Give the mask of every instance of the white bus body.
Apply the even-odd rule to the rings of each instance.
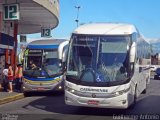
[[[112,23],[93,23],[89,24],[83,25],[76,29],[72,34],[70,42],[68,55],[66,76],[65,79],[65,102],[67,105],[80,106],[92,107],[113,108],[127,108],[135,103],[137,98],[142,92],[146,92],[147,83],[149,83],[150,75],[149,71],[150,65],[150,45],[142,38],[137,30],[134,26],[130,24]]]
[[[44,91],[59,90],[63,90],[63,83],[64,63],[66,62],[66,58],[68,47],[69,40],[53,39],[48,39],[50,40],[43,39],[45,40],[37,40],[32,42],[28,44],[26,49],[24,53],[23,68],[23,80],[22,88],[24,92],[24,93],[32,91]],[[30,61],[34,61],[32,62],[37,66],[34,69],[30,68]]]

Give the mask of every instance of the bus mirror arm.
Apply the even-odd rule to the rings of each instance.
[[[130,53],[130,63],[134,63],[135,62],[136,54],[136,43],[134,41],[131,46]]]
[[[66,62],[67,58],[67,50],[64,50],[62,57],[62,63],[65,62]]]

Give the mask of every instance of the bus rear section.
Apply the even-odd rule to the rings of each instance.
[[[34,41],[28,45],[26,50],[24,54],[23,69],[23,73],[24,77],[23,78],[23,84],[22,88],[24,92],[39,91],[56,91],[54,90],[62,91],[63,89],[63,82],[64,64],[65,62],[63,56],[66,56],[67,47],[68,41],[60,40],[36,40],[38,41]]]
[[[130,106],[135,104],[137,98],[146,88],[149,73],[149,71],[147,75],[147,70],[140,71],[141,66],[138,62],[145,57],[140,45],[140,44],[136,42],[140,40],[140,36],[136,29],[133,25],[125,24],[99,23],[101,24],[95,23],[81,26],[74,31],[72,35],[69,47],[68,57],[67,62],[67,68],[65,80],[65,102],[67,105],[80,106],[94,107],[111,108],[121,108],[125,109]],[[141,54],[137,54],[137,50],[141,51]],[[149,53],[146,52],[148,56],[149,58]]]

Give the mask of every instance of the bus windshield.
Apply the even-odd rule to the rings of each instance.
[[[67,71],[67,76],[73,77],[74,75],[74,81],[78,81],[81,83],[94,83],[99,84],[104,83],[108,83],[120,81],[124,81],[128,80],[129,72],[128,66],[129,64],[129,45],[130,37],[128,36],[86,36],[82,35],[76,36],[78,35],[73,35],[71,40],[71,44],[69,52],[68,62]]]
[[[26,50],[25,60],[24,71],[24,75],[30,77],[51,77],[56,76],[56,75],[61,73],[60,59],[59,61],[58,57],[58,54],[57,49],[53,50],[54,49],[50,50],[37,50],[33,49],[35,50],[28,50],[30,49]]]

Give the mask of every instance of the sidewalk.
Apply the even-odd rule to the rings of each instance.
[[[20,99],[24,98],[24,97],[23,93],[11,92],[13,93],[4,92],[0,92],[0,105],[3,104],[14,101]]]

